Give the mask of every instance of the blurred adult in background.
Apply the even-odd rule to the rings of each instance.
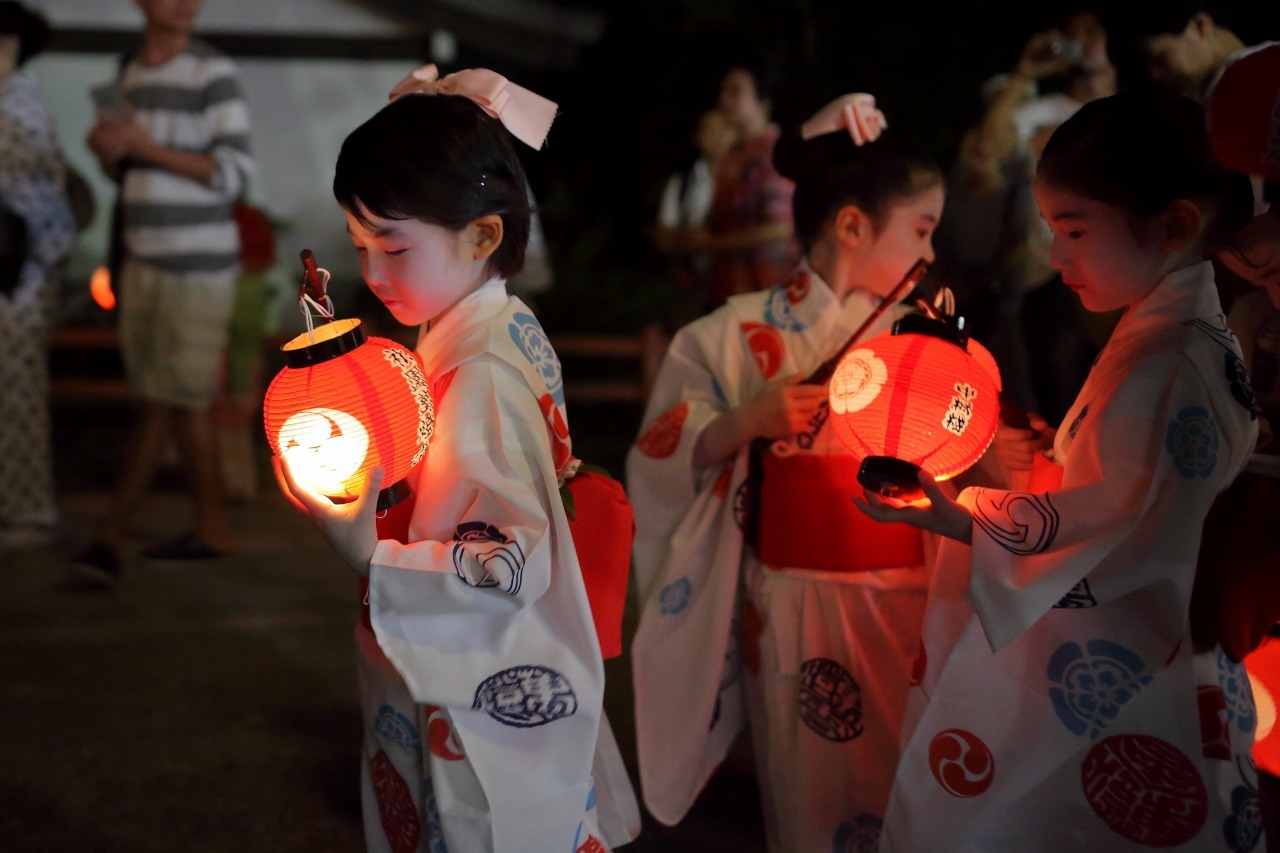
[[[239,267],[239,239],[231,210],[254,167],[249,148],[249,115],[236,68],[228,57],[191,37],[201,0],[134,0],[147,20],[142,45],[122,63],[118,82],[125,102],[115,115],[101,110],[87,141],[105,173],[121,182],[124,259],[120,275],[122,352],[129,381],[143,401],[142,416],[115,498],[93,542],[74,562],[107,582],[119,575],[119,549],[127,535],[129,521],[145,493],[170,439],[178,441],[182,468],[196,503],[192,528],[174,540],[146,549],[142,555],[157,560],[207,559],[228,554],[236,543],[223,505],[216,437],[208,406],[217,389]]]
[[[21,67],[45,47],[49,30],[43,17],[15,1],[0,2],[0,552],[38,546],[49,541],[57,516],[53,482],[48,401],[48,341],[55,314],[58,282],[75,233],[75,224],[65,193],[65,169],[54,125],[36,91],[36,82]]]
[[[1231,27],[1231,13],[1226,4],[1193,0],[1164,0],[1153,8],[1136,11],[1126,24],[1136,38],[1148,71],[1156,82],[1194,99],[1204,101],[1229,62],[1249,49]]]
[[[692,252],[708,251],[712,254],[713,295],[709,309],[717,306],[730,296],[766,289],[787,278],[801,256],[793,234],[791,200],[795,184],[781,176],[773,166],[772,153],[781,131],[771,120],[771,77],[762,67],[750,62],[732,63],[722,78],[718,106],[738,136],[738,140],[726,153],[716,177],[714,195],[704,230],[690,239],[687,248]]]
[[[1059,26],[1031,35],[1011,72],[987,82],[988,101],[983,117],[962,143],[959,187],[949,217],[953,223],[986,196],[1003,193],[1009,211],[986,227],[1008,229],[1006,238],[990,241],[999,253],[987,260],[986,274],[996,276],[996,334],[992,339],[995,355],[1008,370],[1007,395],[1021,406],[1030,406],[1049,423],[1058,423],[1075,396],[1115,319],[1091,316],[1063,286],[1050,261],[1051,234],[1029,197],[1036,160],[1053,130],[1087,102],[1116,92],[1117,72],[1109,57],[1107,34],[1095,12],[1084,8],[1064,15]],[[1050,83],[1060,84],[1060,91],[1046,91]]]
[[[715,183],[727,153],[739,140],[738,129],[719,108],[707,111],[700,117],[694,139],[698,154],[692,165],[670,176],[664,187],[659,205],[654,239],[658,249],[673,260],[678,293],[671,320],[672,332],[707,312],[713,283],[711,275],[712,256],[707,252],[690,249],[701,237],[715,195]]]

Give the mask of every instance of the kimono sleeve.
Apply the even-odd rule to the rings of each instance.
[[[562,515],[543,417],[523,378],[497,359],[481,358],[459,366],[445,404],[440,407],[435,435],[418,481],[409,544],[383,539],[374,550],[370,573],[370,613],[380,640],[385,634],[420,648],[478,653],[517,642],[522,620],[551,585],[556,554],[573,555],[571,543],[554,548],[553,512]]]
[[[1180,571],[1166,560],[1149,558],[1157,550],[1178,560],[1182,551],[1193,568],[1202,520],[1215,494],[1231,476],[1231,424],[1221,424],[1208,388],[1193,365],[1182,356],[1165,354],[1143,360],[1111,388],[1104,388],[1091,404],[1070,447],[1061,490],[1039,493],[970,488],[960,496],[973,515],[971,572],[968,596],[994,652],[1016,639],[1091,573],[1111,571],[1111,585],[1094,583],[1094,593],[1116,598],[1131,590],[1167,580]]]

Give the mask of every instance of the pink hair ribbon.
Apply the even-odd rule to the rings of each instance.
[[[499,120],[513,136],[536,150],[542,146],[556,114],[557,104],[514,83],[496,72],[486,69],[466,69],[441,77],[435,64],[428,64],[417,69],[394,87],[389,96],[390,101],[408,94],[438,94],[463,96],[478,105],[485,113]]]
[[[807,141],[817,136],[846,129],[856,146],[875,141],[887,127],[885,116],[875,105],[875,97],[865,93],[855,93],[840,97],[826,105],[800,127],[802,139]]]

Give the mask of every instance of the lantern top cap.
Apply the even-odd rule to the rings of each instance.
[[[968,352],[969,332],[963,328],[963,318],[958,316],[935,318],[913,313],[905,315],[895,322],[892,331],[892,335],[907,334],[922,334],[936,337],[955,345]]]
[[[305,332],[295,337],[282,347],[288,366],[292,368],[306,368],[345,355],[365,343],[367,337],[359,319],[350,318],[334,321],[309,332]]]

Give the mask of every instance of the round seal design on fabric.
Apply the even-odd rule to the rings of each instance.
[[[833,412],[841,415],[861,410],[875,401],[888,377],[886,365],[872,350],[861,348],[854,350],[841,359],[830,381],[830,407]]]
[[[839,663],[827,658],[814,658],[803,662],[800,668],[799,713],[802,721],[813,731],[826,739],[838,742],[848,741],[859,737],[864,731],[862,720],[863,715],[860,686],[850,673]]]
[[[1193,406],[1182,409],[1168,425],[1165,445],[1168,452],[1173,455],[1175,467],[1183,478],[1208,478],[1213,471],[1218,453],[1218,435],[1216,425],[1208,411],[1202,407]]]
[[[1232,396],[1239,403],[1249,412],[1252,420],[1256,420],[1259,413],[1259,409],[1255,395],[1250,382],[1248,371],[1241,358],[1233,352],[1227,351],[1225,355],[1226,363],[1226,376]]]
[[[811,288],[811,276],[806,270],[796,270],[784,286],[788,302],[792,305],[798,304],[807,296]]]
[[[570,435],[560,410],[555,404],[554,398],[549,393],[541,396],[538,401],[541,410],[546,420],[551,440],[551,445],[554,469],[558,475],[563,472],[571,457]]]
[[[948,729],[938,733],[931,741],[928,754],[930,768],[936,780],[946,792],[958,798],[967,798],[983,794],[993,783],[995,770],[994,756],[982,740],[970,732],[959,729]]]
[[[396,770],[384,751],[380,750],[369,759],[370,779],[377,804],[380,823],[390,849],[395,853],[416,853],[422,832],[419,817],[408,785]]]
[[[1217,653],[1218,681],[1223,691],[1227,713],[1227,719],[1235,724],[1242,732],[1249,733],[1253,732],[1258,722],[1256,708],[1247,671],[1242,663],[1233,663],[1220,648]]]
[[[832,853],[876,853],[879,848],[879,840],[883,824],[882,819],[869,813],[861,813],[854,820],[841,823],[837,828],[832,843]]]
[[[1170,743],[1149,735],[1127,734],[1107,737],[1092,747],[1082,764],[1081,776],[1084,795],[1097,815],[1115,833],[1135,843],[1156,847],[1176,846],[1191,841],[1204,827],[1208,811],[1208,793],[1194,763]]]
[[[423,709],[429,749],[432,754],[440,758],[450,761],[459,761],[466,758],[453,730],[440,707],[435,705],[425,705]]]
[[[740,325],[740,329],[762,373],[767,380],[773,378],[781,368],[785,352],[785,342],[777,328],[763,323],[746,322]]]
[[[416,727],[410,719],[387,703],[379,707],[379,713],[373,724],[374,731],[381,737],[398,745],[408,750],[416,750],[420,748],[419,735]]]
[[[659,594],[660,612],[664,615],[675,615],[684,610],[690,600],[692,589],[691,581],[686,577],[682,577],[662,587]]]
[[[512,340],[541,376],[550,392],[558,405],[564,406],[564,394],[561,365],[559,360],[537,319],[531,315],[523,312],[517,312],[512,315],[512,321],[509,325],[509,330]]]
[[[655,459],[664,459],[673,455],[680,442],[682,427],[689,414],[689,405],[687,401],[681,401],[659,416],[640,437],[635,446],[645,455]]]
[[[483,710],[496,720],[506,725],[522,728],[541,726],[574,715],[578,707],[577,697],[567,678],[555,670],[540,665],[524,665],[503,670],[489,677],[477,687],[471,710]]]
[[[794,302],[790,297],[790,292],[780,284],[771,289],[768,294],[764,311],[764,320],[770,325],[783,331],[794,332],[800,332],[807,328],[807,324],[800,319],[792,308]]]
[[[1096,737],[1115,720],[1124,706],[1152,681],[1151,676],[1143,674],[1145,667],[1140,657],[1121,645],[1106,640],[1090,640],[1083,646],[1074,642],[1065,643],[1051,654],[1046,674],[1053,685],[1049,691],[1050,699],[1061,722],[1074,734]]]

